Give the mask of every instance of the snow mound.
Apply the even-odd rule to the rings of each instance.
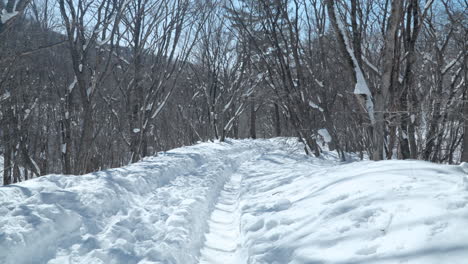
[[[438,264],[444,263],[466,264],[468,259],[468,193],[465,172],[458,166],[440,165],[418,161],[389,161],[375,162],[367,161],[336,165],[326,161],[318,162],[316,158],[304,163],[300,155],[285,155],[279,151],[243,166],[249,168],[243,183],[245,189],[242,198],[242,210],[241,215],[244,263],[327,263],[344,264],[383,263]],[[285,210],[272,210],[271,204],[288,204]]]

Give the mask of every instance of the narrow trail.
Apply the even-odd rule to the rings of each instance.
[[[240,223],[239,198],[242,179],[242,175],[236,172],[225,185],[220,194],[219,199],[208,221],[209,229],[205,236],[206,239],[204,247],[201,249],[200,264],[231,264],[242,263],[239,253]]]

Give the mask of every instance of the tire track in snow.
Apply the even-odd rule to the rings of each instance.
[[[219,199],[208,221],[208,231],[205,235],[206,240],[204,247],[200,250],[201,254],[199,264],[231,264],[242,263],[239,253],[240,231],[240,214],[239,201],[242,178],[242,174],[235,173],[225,185],[220,194]]]

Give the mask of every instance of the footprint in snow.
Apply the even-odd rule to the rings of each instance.
[[[290,208],[292,204],[291,203],[288,199],[279,199],[279,200],[275,202],[275,203],[272,207],[273,210],[276,211],[281,211],[286,210]]]
[[[430,226],[430,235],[431,237],[443,232],[448,226],[448,223],[446,222],[436,222],[435,220],[431,219],[424,221],[424,224]]]
[[[274,220],[270,220],[268,221],[267,221],[265,226],[267,230],[269,230],[275,227],[279,224],[278,221]]]
[[[356,251],[357,256],[358,255],[369,255],[374,254],[376,253],[379,246],[375,245],[374,246],[366,247],[363,248]]]
[[[287,199],[279,199],[273,203],[265,205],[260,206],[256,208],[257,213],[258,212],[260,211],[267,212],[276,212],[283,211],[289,209],[292,205],[291,201],[290,201]],[[251,205],[243,205],[242,208],[243,211],[247,210],[255,206]]]
[[[350,230],[351,228],[348,226],[344,226],[340,228],[339,227],[338,232],[342,234]]]
[[[245,230],[247,232],[255,232],[263,228],[264,226],[264,219],[260,219],[258,220],[254,223],[248,226]]]
[[[448,210],[454,210],[461,209],[466,207],[468,203],[468,201],[461,200],[459,201],[454,201],[449,203],[447,207]]]
[[[345,194],[338,196],[329,200],[323,203],[326,204],[333,204],[340,201],[347,199],[349,196],[348,194]]]

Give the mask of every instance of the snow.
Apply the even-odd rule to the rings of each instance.
[[[0,13],[0,20],[2,24],[4,24],[8,22],[11,19],[17,15],[18,15],[18,13],[17,11],[9,12],[5,9],[2,9]],[[14,10],[16,7],[16,2],[15,5]]]
[[[0,97],[0,101],[2,101],[8,99],[11,95],[9,91],[7,91],[2,95]]]
[[[72,92],[72,91],[76,85],[78,81],[77,82],[77,77],[75,76],[74,80],[68,87],[68,91],[69,93]],[[80,64],[81,67],[80,68],[81,70],[82,65]]]
[[[246,226],[257,223],[260,219],[264,225],[253,233],[244,227],[244,250],[250,253],[246,263],[429,263],[465,263],[468,258],[468,231],[465,227],[468,221],[468,194],[463,183],[464,175],[458,166],[444,166],[418,161],[410,161],[358,162],[340,165],[314,161],[307,163],[301,162],[301,156],[290,156],[291,160],[274,158],[256,162],[248,166],[254,176],[245,180],[244,185],[249,186],[249,191],[243,198],[244,203],[242,207],[251,220],[246,222]],[[292,205],[287,211],[273,211],[264,205],[285,197],[291,201]],[[280,156],[275,151],[271,157]],[[261,180],[269,183],[262,185]]]
[[[88,97],[93,93],[94,89],[94,88],[95,87],[91,86],[86,89],[86,93]]]
[[[314,79],[317,84],[322,88],[324,88],[324,86],[323,82],[316,79]]]
[[[347,51],[353,62],[354,67],[354,71],[356,75],[356,82],[353,94],[360,95],[365,95],[365,107],[368,113],[371,123],[375,125],[374,105],[372,99],[372,94],[365,80],[364,75],[354,54],[353,46],[352,47],[346,32],[344,23],[341,19],[338,11],[336,5],[334,5],[334,11],[337,22],[338,28],[340,32],[344,39],[344,43]]]
[[[332,140],[331,136],[328,131],[327,129],[323,128],[318,130],[318,134],[322,137],[324,142],[326,143],[330,143]]]
[[[465,52],[460,52],[456,58],[455,58],[442,68],[441,72],[443,75],[456,64],[461,57],[464,53]]]
[[[206,220],[221,189],[231,173],[239,166],[242,161],[257,150],[248,142],[238,144],[226,143],[205,143],[190,147],[176,149],[125,167],[79,176],[49,175],[18,184],[0,188],[0,264],[41,263],[194,263],[203,241],[203,235],[206,228]]]
[[[407,139],[408,138],[407,134],[403,131],[401,131],[402,135],[403,140],[404,139]]]
[[[427,1],[425,6],[424,9],[424,13],[430,8],[434,1],[435,0],[431,0]]]
[[[208,223],[209,225],[209,231],[206,235],[206,240],[205,245],[201,251],[200,264],[207,263],[242,263],[241,257],[237,255],[240,240],[239,223],[240,217],[239,202],[240,190],[242,179],[242,174],[234,174],[229,182],[225,185],[218,202],[214,210]]]
[[[342,163],[336,153],[325,151],[320,158],[305,156],[296,140],[279,138],[266,140],[230,140],[226,142],[202,143],[169,151],[128,166],[81,176],[50,175],[7,187],[0,187],[0,264],[42,263],[54,264],[81,263],[205,263],[266,263],[270,264],[327,263],[341,264],[382,263],[437,264],[441,263],[464,264],[468,258],[468,165],[441,165],[418,161],[350,161]]]
[[[309,106],[315,109],[317,109],[321,112],[325,111],[319,106],[311,101],[309,101]]]

